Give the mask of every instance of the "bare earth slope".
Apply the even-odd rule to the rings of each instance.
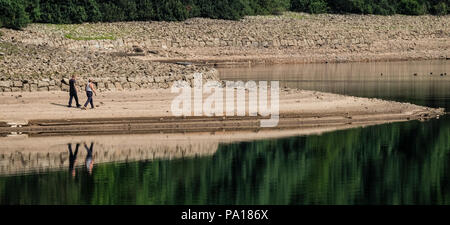
[[[75,50],[86,50],[108,52],[126,52],[138,48],[145,59],[156,61],[187,61],[225,63],[223,62],[288,63],[367,61],[410,60],[450,58],[450,16],[412,16],[398,15],[388,16],[366,15],[341,15],[325,14],[315,15],[288,12],[280,16],[250,16],[238,21],[217,20],[196,18],[181,22],[133,22],[101,23],[74,25],[58,25],[36,24],[30,25],[23,31],[2,30],[4,40],[9,41],[13,40],[19,43],[40,45]]]

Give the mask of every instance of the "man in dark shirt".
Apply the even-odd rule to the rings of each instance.
[[[71,79],[69,80],[69,84],[70,90],[69,88],[70,95],[69,104],[68,102],[68,107],[72,107],[72,99],[74,98],[76,102],[77,107],[81,107],[78,100],[76,84],[76,75],[73,75]]]

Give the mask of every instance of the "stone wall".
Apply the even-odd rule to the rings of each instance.
[[[64,78],[67,84],[69,79],[73,74],[77,74],[81,91],[83,90],[89,78],[94,79],[94,82],[99,90],[135,90],[143,88],[169,88],[174,81],[182,80],[190,82],[193,78],[193,73],[202,73],[205,80],[218,80],[218,72],[213,68],[203,66],[189,65],[180,65],[169,63],[161,63],[142,60],[131,57],[126,53],[103,53],[92,51],[70,50],[59,48],[54,48],[47,46],[28,44],[13,41],[11,42],[0,42],[0,46],[5,53],[0,60],[0,92],[43,91],[64,91],[68,89],[68,86],[62,82]]]
[[[175,80],[186,80],[192,84],[193,76],[193,72],[192,74],[180,75],[150,76],[141,75],[133,76],[117,76],[119,75],[108,77],[77,77],[78,90],[81,91],[85,90],[85,86],[89,78],[93,79],[96,88],[101,91],[111,91],[134,90],[149,88],[169,88]],[[47,91],[68,91],[69,87],[68,85],[69,77],[53,76],[55,77],[41,78],[16,77],[0,81],[0,92],[24,92]],[[212,69],[203,73],[203,78],[206,80],[213,80],[218,78],[217,70],[213,68]]]

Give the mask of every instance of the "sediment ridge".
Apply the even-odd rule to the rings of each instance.
[[[129,92],[112,92],[102,93],[96,109],[84,111],[76,108],[69,109],[59,102],[64,101],[65,93],[51,94],[43,92],[36,94],[29,93],[18,96],[0,96],[0,117],[4,123],[0,128],[0,133],[4,134],[25,132],[36,136],[45,135],[103,134],[126,133],[185,133],[235,131],[250,131],[290,129],[308,129],[320,127],[333,127],[351,124],[358,126],[377,124],[387,122],[414,120],[421,120],[438,117],[444,113],[444,109],[437,109],[419,106],[413,104],[354,97],[311,91],[284,89],[280,94],[280,117],[277,126],[272,128],[262,128],[260,123],[262,119],[267,119],[260,116],[247,116],[242,117],[234,116],[215,116],[211,117],[203,116],[174,117],[171,113],[171,101],[178,95],[166,89],[158,90],[144,90]]]

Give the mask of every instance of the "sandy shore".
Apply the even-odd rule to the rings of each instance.
[[[144,133],[183,133],[241,131],[282,130],[299,130],[303,133],[320,128],[331,129],[338,129],[349,126],[353,127],[392,122],[431,118],[443,114],[443,109],[434,109],[411,104],[347,96],[311,91],[284,89],[280,94],[280,119],[277,127],[271,128],[260,128],[261,117],[246,116],[242,117],[193,117],[173,117],[170,109],[172,100],[178,94],[173,94],[167,89],[124,92],[109,92],[99,93],[94,102],[97,108],[92,110],[82,110],[75,108],[67,108],[68,93],[62,92],[14,93],[1,93],[0,101],[0,133],[25,132],[36,135],[87,134]],[[24,127],[12,127],[7,123],[24,124]],[[85,96],[81,96],[81,101],[85,100]]]
[[[310,91],[287,89],[283,89],[280,94],[280,120],[277,127],[264,129],[259,126],[260,117],[173,117],[170,112],[170,104],[175,95],[166,89],[148,89],[139,91],[105,92],[99,93],[95,100],[96,109],[86,111],[76,108],[66,108],[68,93],[62,92],[8,93],[0,93],[0,135],[0,175],[68,169],[69,163],[68,144],[71,143],[74,150],[76,142],[81,144],[75,167],[84,165],[86,154],[84,144],[94,146],[93,155],[95,163],[122,162],[207,156],[215,155],[219,144],[303,135],[319,134],[332,131],[400,121],[429,119],[443,114],[443,109],[434,109],[411,104]],[[23,127],[11,127],[12,124],[23,124]],[[82,101],[86,98],[80,95]]]

